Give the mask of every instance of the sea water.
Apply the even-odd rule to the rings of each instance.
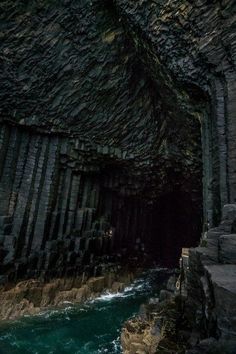
[[[79,306],[66,303],[64,309],[44,311],[37,316],[24,317],[19,320],[0,324],[0,354],[79,354],[117,354],[121,353],[120,342],[120,334],[122,326],[125,321],[138,313],[140,305],[148,301],[148,298],[158,295],[168,277],[169,272],[165,269],[154,269],[144,273],[122,292],[113,294],[107,292],[96,299]]]

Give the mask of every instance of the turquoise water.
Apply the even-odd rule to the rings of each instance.
[[[168,276],[168,271],[157,269],[148,272],[143,275],[121,293],[115,294],[105,294],[95,300],[89,302],[82,306],[73,306],[69,304],[63,309],[44,312],[37,316],[23,318],[23,319],[6,324],[0,325],[0,354],[77,354],[117,354],[121,353],[119,342],[120,331],[124,321],[137,313],[141,304],[147,301],[150,296],[154,296],[158,294]]]

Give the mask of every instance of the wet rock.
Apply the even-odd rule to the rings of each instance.
[[[118,292],[122,292],[120,291],[124,290],[125,284],[120,282],[114,282],[112,286],[112,291],[116,293]]]
[[[173,292],[166,290],[161,290],[160,293],[160,297],[159,295],[160,301],[164,301],[169,300],[174,297],[174,296]]]
[[[176,287],[177,279],[176,275],[172,275],[168,280],[166,288],[167,288],[167,290],[174,292],[176,291]]]
[[[105,287],[105,277],[99,277],[97,278],[92,278],[88,280],[87,285],[91,291],[95,293],[98,292],[98,293],[102,291]],[[113,284],[114,286],[114,283]]]
[[[121,343],[123,350],[124,354],[136,354],[137,352],[154,354],[157,344],[159,340],[157,336],[151,333],[151,327],[149,323],[135,319],[136,320],[131,320],[126,323],[122,331],[121,336]]]
[[[152,305],[158,305],[160,301],[160,300],[159,296],[158,298],[150,298],[149,300],[149,304]]]
[[[1,303],[0,314],[0,320],[15,319],[25,315],[34,315],[40,312],[41,310],[54,307],[64,306],[68,303],[74,304],[78,303],[82,303],[89,299],[99,296],[104,291],[114,291],[114,289],[122,290],[126,284],[119,282],[119,273],[112,272],[109,277],[110,281],[110,288],[105,281],[109,274],[97,278],[93,277],[86,280],[84,276],[84,284],[81,283],[81,279],[65,278],[55,279],[47,283],[34,280],[23,281],[15,285],[8,286],[5,288],[0,289],[0,299]],[[126,279],[128,285],[128,280],[133,278],[133,273],[129,274],[124,271],[120,273],[122,280]]]

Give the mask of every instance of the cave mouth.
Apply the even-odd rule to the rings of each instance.
[[[158,260],[161,265],[169,267],[177,265],[180,257],[182,248],[196,247],[199,242],[202,230],[202,211],[201,207],[197,208],[192,198],[191,194],[186,193],[176,189],[161,196],[155,204],[153,214],[153,221],[150,232],[149,245],[150,252],[154,258]]]
[[[199,191],[199,199],[195,200],[192,194],[184,191],[178,188],[174,188],[170,191],[164,192],[150,205],[143,203],[142,200],[130,197],[126,198],[121,198],[116,194],[116,202],[113,197],[112,213],[103,213],[109,221],[107,225],[112,225],[114,239],[108,253],[115,255],[119,255],[124,261],[136,259],[140,265],[149,266],[154,264],[169,267],[174,267],[178,265],[181,254],[182,248],[196,247],[199,242],[202,231],[202,208],[200,196],[202,191]],[[104,191],[104,195],[111,193]]]
[[[158,165],[158,155],[155,159],[156,164],[149,168],[139,169],[133,157],[122,159],[120,149],[112,150],[108,147],[98,147],[92,156],[90,143],[76,138],[57,135],[51,136],[27,129],[6,125],[1,127],[4,148],[0,152],[2,165],[1,184],[4,194],[0,201],[1,228],[3,235],[0,251],[3,259],[0,271],[6,281],[41,277],[45,279],[83,274],[85,268],[92,276],[99,265],[110,261],[127,263],[132,259],[136,259],[136,264],[158,264],[172,267],[177,265],[181,252],[181,248],[195,246],[200,238],[202,225],[202,172],[200,128],[196,124],[190,141],[196,141],[194,149],[188,151],[188,159],[179,153],[178,159],[170,159]],[[184,151],[191,145],[187,144]]]
[[[123,195],[121,189],[114,189],[106,187],[101,190],[101,199],[98,214],[103,215],[112,227],[114,235],[114,239],[110,250],[111,254],[118,255],[125,260],[135,258],[138,260],[139,264],[151,265],[156,264],[168,267],[174,267],[178,265],[181,254],[182,248],[196,247],[200,240],[203,229],[203,207],[202,176],[203,170],[201,156],[200,123],[196,123],[195,137],[197,142],[195,147],[196,155],[191,157],[195,162],[187,168],[187,173],[184,165],[185,161],[174,161],[172,165],[167,164],[162,171],[165,173],[165,183],[161,184],[160,176],[152,172],[151,174],[153,178],[135,195],[129,195],[131,186],[136,183],[132,180],[128,183],[128,177],[124,177],[126,191]],[[112,178],[115,167],[111,165],[109,169]],[[100,180],[104,180],[104,176],[100,176]],[[107,171],[105,171],[105,176],[107,176]]]
[[[148,168],[140,174],[139,178],[130,175],[130,166],[128,166],[127,175],[119,170],[120,166],[110,164],[109,171],[104,170],[104,176],[110,175],[111,180],[123,173],[123,185],[116,188],[105,188],[101,189],[100,215],[105,215],[114,229],[113,253],[122,255],[124,259],[135,257],[139,259],[140,264],[147,261],[149,265],[154,263],[162,266],[173,267],[178,266],[182,248],[196,247],[199,243],[204,228],[203,221],[205,217],[204,212],[204,197],[203,188],[204,182],[203,163],[202,128],[201,121],[192,117],[187,117],[188,121],[182,122],[174,126],[169,124],[170,134],[168,144],[169,154],[165,151],[164,155],[156,155],[153,160],[153,168]],[[193,107],[199,102],[194,101]],[[101,180],[105,179],[101,175]]]
[[[111,215],[107,214],[106,220],[110,220],[115,237],[112,247],[109,252],[115,256],[119,255],[124,260],[137,259],[140,264],[151,266],[155,264],[168,267],[173,267],[177,266],[181,255],[182,248],[196,247],[199,242],[202,231],[202,208],[198,199],[197,204],[191,194],[177,189],[161,194],[158,198],[152,205],[144,205],[140,199],[127,198],[122,199],[117,196],[117,200],[113,207],[113,211]]]
[[[194,200],[192,194],[181,190],[178,188],[173,188],[171,191],[163,192],[151,206],[144,207],[138,216],[138,220],[136,223],[137,214],[133,202],[125,203],[134,211],[134,215],[123,215],[121,231],[123,238],[123,248],[127,249],[128,253],[130,257],[136,255],[141,263],[148,264],[149,266],[154,264],[166,267],[174,267],[178,266],[181,255],[182,248],[196,247],[198,245],[202,231],[202,208],[200,199]],[[130,223],[130,229],[127,228],[127,223]],[[123,233],[128,229],[126,237]]]

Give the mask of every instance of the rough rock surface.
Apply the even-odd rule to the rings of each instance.
[[[235,70],[236,50],[236,38],[235,25],[236,5],[234,0],[218,1],[201,0],[197,1],[180,0],[168,1],[150,1],[141,0],[137,1],[115,0],[116,7],[125,22],[138,50],[142,53],[143,60],[149,63],[150,72],[161,88],[162,99],[172,112],[180,119],[179,115],[184,116],[187,112],[191,112],[200,118],[202,129],[203,159],[204,183],[204,216],[211,226],[219,222],[221,207],[226,204],[235,202],[236,194],[236,176],[234,167],[236,158],[236,127],[235,122],[236,98]],[[188,104],[191,98],[198,102],[198,109]]]
[[[199,247],[183,255],[186,282],[180,290],[188,294],[189,320],[201,337],[235,338],[235,321],[228,310],[234,303],[234,287],[228,287],[228,283],[235,282],[235,245],[234,236],[236,229],[235,207],[236,197],[236,126],[235,122],[236,100],[236,0],[168,0],[105,0],[52,0],[26,1],[3,0],[0,5],[0,198],[0,271],[2,283],[32,277],[46,279],[56,277],[80,275],[85,271],[95,276],[102,273],[100,264],[113,258],[153,254],[158,261],[175,260],[181,247],[195,245],[200,236],[202,207],[201,156],[203,161],[203,221],[205,230],[210,229]],[[227,269],[228,273],[224,283],[221,276]],[[222,295],[227,301],[221,306]],[[222,213],[222,223],[217,227]]]
[[[144,322],[146,321],[135,319],[127,322],[124,327],[121,334],[121,343],[124,354],[148,353],[152,354],[156,353],[156,348],[158,344],[159,338],[152,331],[152,324],[148,321]]]
[[[224,235],[220,236],[219,241],[219,258],[222,264],[223,263],[229,263],[236,264],[236,235],[234,234],[232,235]]]
[[[80,304],[90,299],[97,298],[103,291],[117,292],[121,290],[133,280],[134,274],[130,272],[118,271],[114,267],[113,271],[107,269],[106,273],[102,276],[89,278],[84,275],[80,277],[54,279],[47,283],[42,281],[33,279],[20,282],[15,285],[13,284],[9,284],[5,287],[0,288],[0,300],[1,304],[0,311],[0,320],[9,320],[16,319],[22,316],[29,315],[35,315],[41,312],[52,308],[64,306],[69,303],[74,304]]]
[[[192,326],[199,334],[199,338],[214,337],[224,341],[230,340],[235,342],[236,348],[236,324],[235,320],[236,316],[235,310],[236,306],[236,259],[234,251],[234,234],[230,234],[234,231],[234,226],[236,218],[236,204],[232,205],[226,205],[223,210],[221,223],[218,227],[208,231],[205,235],[201,242],[201,247],[189,250],[189,254],[183,255],[182,260],[183,268],[185,276],[185,283],[183,287],[186,292],[186,313]]]
[[[184,353],[186,348],[188,347],[186,341],[186,334],[188,330],[183,322],[183,315],[181,309],[181,303],[179,298],[174,296],[172,291],[172,297],[168,299],[153,299],[147,304],[142,306],[139,317],[132,318],[125,323],[121,335],[121,343],[124,354],[150,354],[167,353],[171,354],[180,353]]]
[[[44,0],[31,2],[6,0],[1,2],[0,82],[0,236],[1,274],[8,280],[41,276],[50,277],[81,272],[87,264],[94,268],[104,258],[114,254],[126,255],[135,252],[152,253],[156,259],[167,263],[176,260],[183,244],[190,246],[195,244],[199,238],[201,223],[201,136],[199,116],[203,98],[199,102],[188,96],[184,87],[176,87],[176,80],[167,75],[168,86],[164,81],[159,66],[150,64],[148,47],[154,40],[133,34],[133,26],[129,25],[127,18],[128,11],[119,2],[91,0],[76,1]],[[137,14],[143,10],[141,2],[136,2]],[[139,48],[146,47],[147,59]],[[159,11],[162,5],[157,3],[153,9]],[[148,22],[149,15],[146,10],[142,13]],[[175,238],[175,247],[170,246]],[[137,20],[135,11],[133,21]]]
[[[140,349],[140,353],[169,353],[208,354],[212,353],[229,354],[234,354],[236,346],[236,259],[234,251],[235,227],[236,215],[236,204],[224,205],[221,222],[219,226],[206,232],[198,248],[183,249],[182,253],[180,274],[177,280],[176,276],[170,277],[166,288],[160,292],[159,298],[150,300],[149,305],[143,305],[140,310],[140,315],[124,324],[121,339],[122,347],[125,353],[135,353],[135,346]],[[146,341],[146,337],[151,338]]]

